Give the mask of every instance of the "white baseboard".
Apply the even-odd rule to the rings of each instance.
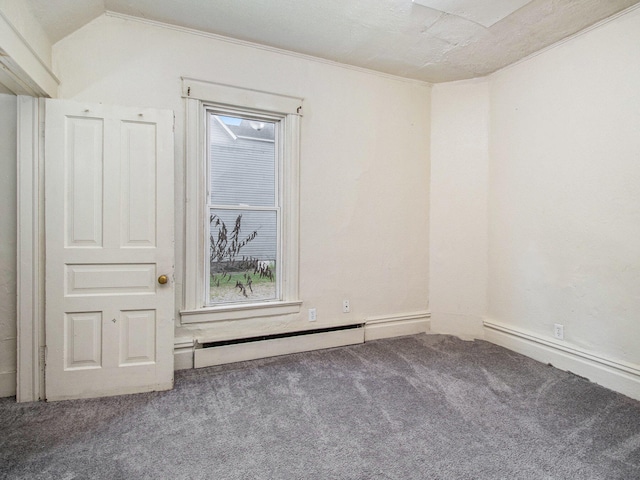
[[[174,371],[194,368],[194,351],[195,341],[190,338],[176,338],[174,342]]]
[[[6,372],[4,373],[0,373],[0,398],[5,397],[16,396],[16,372]]]
[[[369,341],[379,339],[430,332],[430,313],[425,311],[406,314],[374,317],[368,318],[365,322],[365,341]]]
[[[600,385],[628,396],[635,399],[640,400],[640,366],[630,363],[612,360],[595,353],[523,330],[485,319],[484,324],[485,332],[484,336],[486,340],[544,363],[549,363],[557,368],[574,373]]]
[[[256,341],[206,348],[196,348],[194,352],[194,368],[225,364],[289,354],[321,349],[364,343],[364,328],[353,328],[349,329],[289,337]]]

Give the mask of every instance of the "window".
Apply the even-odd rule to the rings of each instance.
[[[209,246],[205,291],[209,289],[208,304],[217,305],[280,299],[280,223],[279,167],[279,141],[280,119],[215,109],[207,109],[206,121],[208,128],[208,171],[209,185],[207,210],[209,217]]]
[[[187,79],[183,79],[183,92],[186,99],[187,118],[185,170],[185,230],[184,307],[181,311],[182,324],[299,313],[301,302],[298,298],[298,190],[299,124],[302,99]]]

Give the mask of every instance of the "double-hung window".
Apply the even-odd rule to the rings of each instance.
[[[183,93],[186,99],[187,121],[185,144],[185,228],[184,307],[181,312],[182,324],[298,313],[301,302],[298,297],[298,203],[299,125],[302,99],[187,79],[183,79]]]
[[[205,280],[205,300],[211,306],[281,299],[280,273],[281,255],[281,212],[279,188],[280,166],[280,118],[246,112],[207,107],[206,112],[208,159],[208,198],[209,232],[208,259],[205,266],[208,270]]]

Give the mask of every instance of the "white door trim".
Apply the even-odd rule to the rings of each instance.
[[[8,86],[14,93],[23,95],[56,96],[60,81],[23,36],[18,28],[0,11],[0,37],[2,41],[2,48],[0,48],[0,63],[2,71],[3,82],[8,80]]]
[[[41,122],[43,109],[43,101],[30,96],[18,96],[17,109],[18,140],[17,144],[17,315],[17,402],[37,401],[44,397],[44,276],[43,177]]]

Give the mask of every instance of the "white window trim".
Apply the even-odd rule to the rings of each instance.
[[[302,302],[298,297],[299,241],[299,183],[300,121],[303,99],[191,79],[182,78],[183,96],[186,102],[185,162],[185,226],[184,303],[181,313],[181,324],[212,322],[299,313]],[[203,206],[206,199],[207,185],[206,146],[207,140],[204,126],[205,110],[208,106],[244,109],[282,116],[282,136],[283,154],[280,184],[282,189],[281,276],[282,300],[214,306],[205,304],[206,247],[205,243],[207,223]]]

